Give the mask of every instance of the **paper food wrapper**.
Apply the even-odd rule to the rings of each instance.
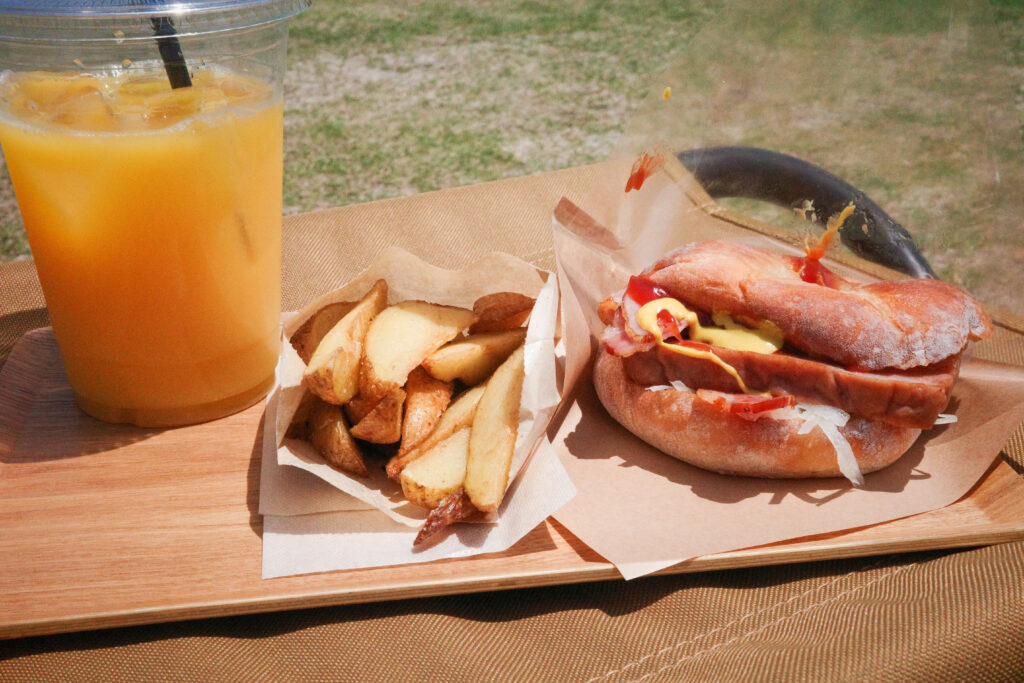
[[[520,423],[510,475],[510,486],[499,512],[480,524],[460,524],[441,541],[422,549],[413,549],[412,542],[427,513],[404,499],[400,485],[385,475],[382,462],[366,477],[358,477],[332,468],[308,442],[284,436],[306,389],[300,384],[305,365],[288,342],[283,342],[277,384],[268,401],[260,490],[260,512],[264,517],[264,577],[425,561],[506,550],[574,496],[575,491],[557,457],[548,451],[534,454],[559,399],[556,377],[555,339],[559,306],[556,278],[544,276],[531,265],[505,254],[492,254],[458,272],[437,268],[400,249],[388,249],[358,278],[310,303],[300,311],[285,316],[284,334],[286,341],[311,314],[331,302],[359,300],[378,278],[388,281],[389,303],[413,299],[469,308],[480,295],[502,291],[518,292],[536,298],[525,341],[525,378],[520,413]]]
[[[596,313],[598,302],[623,288],[627,280],[674,247],[704,239],[726,239],[793,253],[795,249],[715,216],[709,200],[690,178],[658,172],[638,192],[623,193],[631,163],[623,160],[579,206],[596,224],[562,212],[555,215],[573,229],[555,224],[555,248],[562,293],[566,367],[567,407],[548,444],[559,456],[580,494],[554,515],[557,520],[631,579],[695,557],[883,522],[943,507],[964,496],[986,471],[1024,416],[1024,370],[967,358],[947,411],[957,415],[957,423],[927,430],[907,454],[890,467],[867,476],[865,485],[858,489],[844,479],[770,480],[719,475],[693,467],[649,447],[611,419],[595,396],[588,372],[602,327]],[[843,276],[867,279],[832,261],[828,265]]]

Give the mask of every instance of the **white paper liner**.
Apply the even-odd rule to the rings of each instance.
[[[376,510],[344,511],[292,516],[265,515],[263,534],[263,575],[265,579],[298,574],[425,562],[476,555],[507,550],[550,516],[552,506],[560,507],[576,494],[572,483],[556,457],[544,457],[538,452],[507,493],[496,524],[461,524],[439,542],[421,549],[413,549],[412,543],[417,531],[390,519]]]

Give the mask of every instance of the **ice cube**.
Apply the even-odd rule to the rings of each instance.
[[[254,79],[231,76],[227,76],[222,79],[220,83],[220,89],[231,103],[263,99],[268,95],[269,89],[266,85]]]
[[[76,87],[74,91],[61,101],[56,103],[52,107],[50,116],[53,122],[84,131],[112,131],[116,126],[114,114],[106,98],[98,88],[90,88]]]

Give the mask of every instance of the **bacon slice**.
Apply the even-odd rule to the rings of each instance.
[[[602,336],[602,342],[605,348],[610,354],[621,357],[626,357],[632,355],[641,349],[634,339],[627,334],[620,328],[613,326],[608,326]]]
[[[792,406],[797,402],[792,395],[771,396],[751,395],[720,392],[707,389],[699,389],[695,392],[698,399],[714,404],[731,413],[750,421],[755,421],[765,416],[771,411]]]
[[[713,352],[734,368],[751,390],[770,393],[774,396],[789,395],[802,402],[831,405],[858,416],[902,427],[929,428],[948,403],[959,368],[959,355],[932,366],[909,371],[869,372],[850,370],[831,364],[785,353],[765,354],[716,348]],[[681,355],[659,347],[648,351],[635,353],[624,359],[625,372],[634,381],[645,386],[667,384],[674,380],[681,381],[688,386],[732,394],[741,391],[734,378],[712,362]]]

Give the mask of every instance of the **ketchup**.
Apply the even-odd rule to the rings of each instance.
[[[839,288],[842,279],[829,269],[821,264],[818,258],[809,255],[804,257],[797,257],[791,256],[787,257],[793,270],[800,275],[804,282],[821,285],[835,289]]]
[[[792,269],[799,274],[804,282],[821,285],[837,289],[843,280],[819,262],[831,246],[838,231],[844,222],[853,212],[855,208],[852,202],[836,217],[829,221],[826,231],[821,237],[817,244],[805,246],[805,257],[789,257]]]
[[[644,152],[633,164],[630,175],[625,186],[625,192],[632,190],[639,190],[645,181],[657,171],[665,162],[665,157],[661,155],[652,156]]]
[[[625,294],[636,303],[641,306],[660,298],[667,298],[672,296],[668,292],[650,280],[642,276],[631,276],[628,282]]]
[[[750,421],[756,421],[765,413],[776,409],[788,407],[795,404],[795,397],[791,395],[765,396],[726,393],[712,390],[698,389],[697,394],[698,398],[732,414]]]
[[[631,276],[628,282],[625,295],[633,301],[640,307],[656,299],[672,297],[669,293],[651,281],[641,276]],[[673,338],[677,340],[682,340],[682,334],[677,321],[668,310],[660,310],[657,315],[657,320],[662,333],[662,339]]]
[[[674,339],[682,341],[682,335],[676,320],[669,311],[663,309],[658,312],[656,317],[661,331],[663,340]]]

